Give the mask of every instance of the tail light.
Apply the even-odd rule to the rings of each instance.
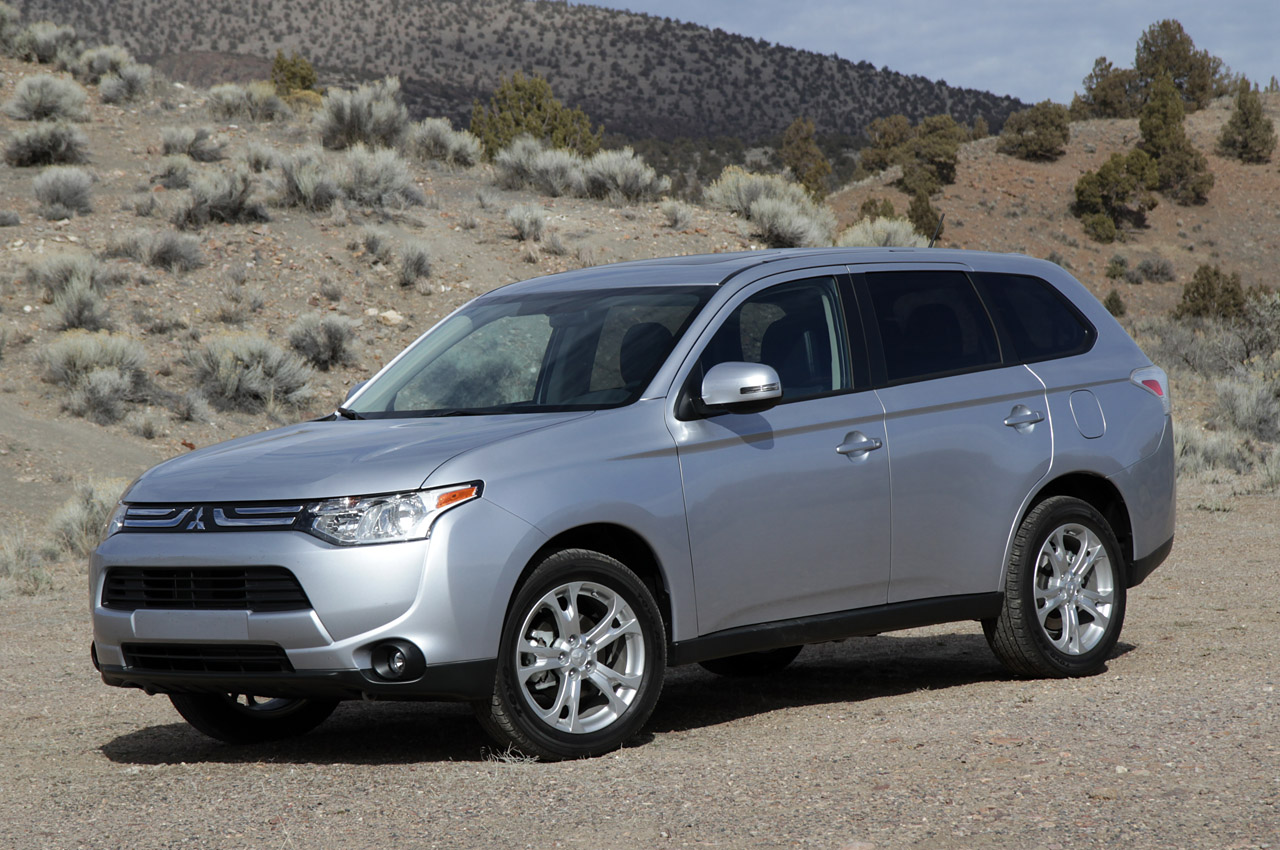
[[[1158,397],[1161,401],[1164,413],[1171,414],[1171,403],[1169,382],[1166,373],[1155,365],[1134,370],[1129,377],[1132,383]]]

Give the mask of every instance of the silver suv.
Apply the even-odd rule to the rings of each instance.
[[[670,665],[697,663],[722,675],[766,675],[788,664],[805,644],[953,621],[978,620],[995,654],[1018,675],[1082,676],[1102,670],[1122,630],[1127,592],[1166,559],[1174,531],[1174,455],[1168,381],[1089,292],[1059,266],[1021,256],[937,250],[814,249],[680,257],[579,270],[506,286],[474,300],[433,327],[325,418],[231,441],[166,461],[132,483],[92,559],[93,659],[106,683],[166,694],[193,727],[227,742],[252,742],[299,734],[321,723],[344,698],[466,700],[499,743],[542,758],[582,757],[615,749],[646,723]]]

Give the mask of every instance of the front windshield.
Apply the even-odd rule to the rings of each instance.
[[[663,287],[573,292],[512,294],[481,298],[459,311],[416,343],[407,353],[345,408],[366,418],[601,409],[623,405],[638,399],[696,313],[713,291],[711,287]]]

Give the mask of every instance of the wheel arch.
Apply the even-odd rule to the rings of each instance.
[[[1015,531],[1037,505],[1054,496],[1067,496],[1079,499],[1091,505],[1107,520],[1119,544],[1127,566],[1131,566],[1134,560],[1132,524],[1128,507],[1121,492],[1112,482],[1101,476],[1083,472],[1073,472],[1061,476],[1045,484],[1029,501],[1014,527]]]
[[[582,525],[562,531],[545,542],[533,555],[525,565],[513,588],[507,607],[506,615],[510,616],[510,607],[527,578],[546,557],[555,552],[567,549],[587,549],[612,557],[626,566],[648,585],[662,614],[667,643],[671,644],[673,633],[671,596],[666,576],[656,552],[645,539],[634,530],[622,525],[602,522]]]

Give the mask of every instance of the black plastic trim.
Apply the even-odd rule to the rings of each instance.
[[[957,621],[989,619],[999,614],[1004,598],[1000,592],[993,592],[917,600],[759,624],[729,629],[672,644],[668,664],[675,666],[746,653],[919,627]]]
[[[287,674],[262,674],[170,673],[146,670],[135,670],[115,665],[101,665],[101,674],[103,682],[112,686],[141,689],[149,693],[249,693],[264,697],[351,699],[469,701],[488,699],[492,695],[497,667],[496,659],[429,665],[418,679],[405,682],[387,682],[370,670],[305,670]]]
[[[1138,586],[1158,567],[1165,561],[1172,549],[1175,537],[1171,536],[1166,542],[1149,554],[1141,558],[1135,559],[1128,569],[1128,589]]]

